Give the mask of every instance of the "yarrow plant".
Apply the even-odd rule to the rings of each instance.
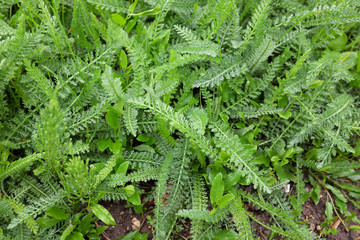
[[[174,239],[181,229],[183,219],[191,222],[190,239],[256,239],[256,231],[251,227],[255,223],[270,230],[269,239],[280,236],[290,239],[316,239],[338,232],[332,226],[338,220],[349,230],[359,230],[359,216],[347,209],[348,203],[360,209],[359,164],[360,146],[359,136],[360,40],[360,2],[356,0],[333,1],[269,0],[134,0],[0,0],[0,239],[99,239],[107,227],[98,227],[98,219],[108,225],[116,224],[110,213],[101,205],[101,201],[126,201],[137,210],[141,209],[144,194],[155,201],[153,225],[153,239]],[[324,221],[318,236],[304,223],[301,208],[308,199],[318,204],[323,188],[327,197]],[[252,214],[252,208],[267,212],[270,220],[265,223]],[[146,192],[139,183],[151,181],[154,190]],[[306,192],[305,184],[313,187]]]

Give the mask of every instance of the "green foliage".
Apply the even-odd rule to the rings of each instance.
[[[359,129],[360,106],[358,94],[360,78],[359,30],[360,14],[358,1],[270,1],[216,0],[212,1],[96,0],[64,0],[0,1],[0,239],[97,239],[106,228],[96,226],[99,219],[106,224],[116,224],[113,218],[100,202],[125,200],[136,209],[141,209],[144,199],[154,199],[155,205],[153,223],[155,239],[173,239],[182,229],[184,220],[190,220],[192,239],[257,239],[250,225],[255,222],[272,231],[270,238],[279,235],[291,239],[315,239],[314,235],[300,223],[302,206],[309,198],[318,204],[322,188],[326,194],[326,218],[322,224],[321,235],[336,234],[332,226],[339,219],[348,230],[358,230],[352,222],[360,222],[347,208],[349,203],[359,208],[360,191],[356,184],[360,181],[358,158],[360,154]],[[270,218],[268,223],[262,222],[251,213],[251,207],[267,212]],[[148,236],[133,231],[122,239],[143,239]],[[153,185],[154,190],[143,189],[142,181]],[[284,190],[294,184],[295,195]],[[305,182],[312,185],[310,192],[305,191]]]

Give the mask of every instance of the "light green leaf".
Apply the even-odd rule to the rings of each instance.
[[[120,123],[117,112],[112,108],[114,107],[109,106],[108,112],[106,113],[105,117],[106,121],[110,127],[114,128],[115,129],[120,128]]]
[[[126,69],[126,68],[128,64],[126,53],[122,50],[120,52],[120,67],[121,65],[122,69]]]
[[[348,39],[346,35],[344,33],[342,34],[338,37],[329,42],[328,46],[331,50],[335,50],[340,51],[344,49],[346,45]]]
[[[141,201],[140,196],[137,191],[135,193],[128,198],[127,197],[127,201],[128,201],[135,205],[141,205]]]
[[[229,202],[235,198],[236,197],[232,194],[227,194],[223,196],[218,199],[216,203],[217,203],[217,204],[220,208],[221,209],[227,206],[228,206]]]
[[[107,209],[106,209],[102,206],[98,204],[91,206],[90,208],[97,217],[106,224],[109,225],[116,225],[116,223],[112,216],[108,211]]]
[[[349,227],[349,230],[358,231],[360,230],[360,226],[356,225],[353,225]]]
[[[65,239],[68,240],[85,240],[82,234],[78,232],[73,232]]]
[[[215,205],[215,204],[218,200],[223,194],[224,190],[224,184],[222,178],[222,174],[220,173],[218,173],[212,182],[212,186],[210,192],[210,199],[212,204]]]
[[[136,0],[129,6],[128,11],[132,13],[132,11],[133,13],[135,9],[138,2],[138,0]]]
[[[116,23],[122,27],[126,24],[126,20],[120,15],[117,13],[113,14],[112,15],[112,20]]]
[[[115,111],[116,112],[118,117],[120,117],[122,115],[123,111],[123,100],[121,99],[112,106]]]
[[[316,79],[312,81],[308,87],[309,88],[316,88],[321,86],[323,82],[322,80]]]
[[[156,6],[155,8],[148,10],[145,11],[140,13],[134,14],[130,14],[128,15],[135,16],[143,16],[152,15],[156,15],[160,13],[161,13],[161,9],[160,6]]]
[[[228,175],[224,180],[224,190],[228,190],[239,181],[242,175],[242,171],[240,170],[238,170],[229,174]]]
[[[135,193],[135,189],[133,185],[126,185],[128,186],[124,187],[124,189],[128,195],[129,194],[131,196]]]
[[[109,146],[110,151],[114,153],[114,154],[118,154],[119,153],[122,146],[121,142],[117,139],[116,138],[115,142],[110,141]]]
[[[281,118],[288,119],[292,116],[292,113],[290,111],[286,111],[285,113],[280,112],[278,113]]]
[[[333,215],[333,206],[331,202],[329,201],[327,201],[326,204],[325,215],[326,213],[327,218],[331,219]]]
[[[139,135],[136,139],[141,142],[147,142],[150,138],[145,134],[143,133]]]
[[[126,175],[128,169],[129,163],[129,161],[126,161],[121,164],[120,165],[117,170],[116,173],[118,174],[122,174]]]
[[[240,236],[234,231],[229,229],[227,230],[223,230],[219,231],[215,234],[214,238],[211,239],[215,240],[236,240],[241,239]]]

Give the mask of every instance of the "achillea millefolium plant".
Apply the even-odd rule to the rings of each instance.
[[[303,220],[301,209],[307,198],[318,203],[321,189],[327,192],[326,218],[322,224],[321,236],[337,233],[331,226],[338,218],[349,230],[358,230],[359,219],[347,209],[347,203],[359,208],[360,189],[355,183],[360,180],[359,167],[360,143],[358,139],[360,127],[359,89],[360,85],[360,0],[328,1],[277,0],[157,0],[0,0],[0,239],[98,239],[105,228],[93,224],[100,219],[107,225],[115,224],[113,217],[98,201],[126,201],[141,210],[141,195],[146,194],[155,201],[153,233],[155,239],[172,239],[182,227],[182,220],[191,219],[191,239],[256,239],[251,223],[256,222],[272,231],[272,237],[281,236],[287,239],[317,239]],[[261,222],[247,209],[248,204],[270,215],[270,224]],[[155,179],[153,191],[145,193],[138,183]],[[310,192],[305,191],[305,183],[312,186]],[[290,185],[291,192],[283,190]]]

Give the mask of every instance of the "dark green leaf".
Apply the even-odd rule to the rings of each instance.
[[[92,215],[92,213],[88,213],[81,221],[79,225],[77,230],[84,236],[86,236],[86,234],[90,231],[91,225],[90,225],[91,223],[93,213]]]

